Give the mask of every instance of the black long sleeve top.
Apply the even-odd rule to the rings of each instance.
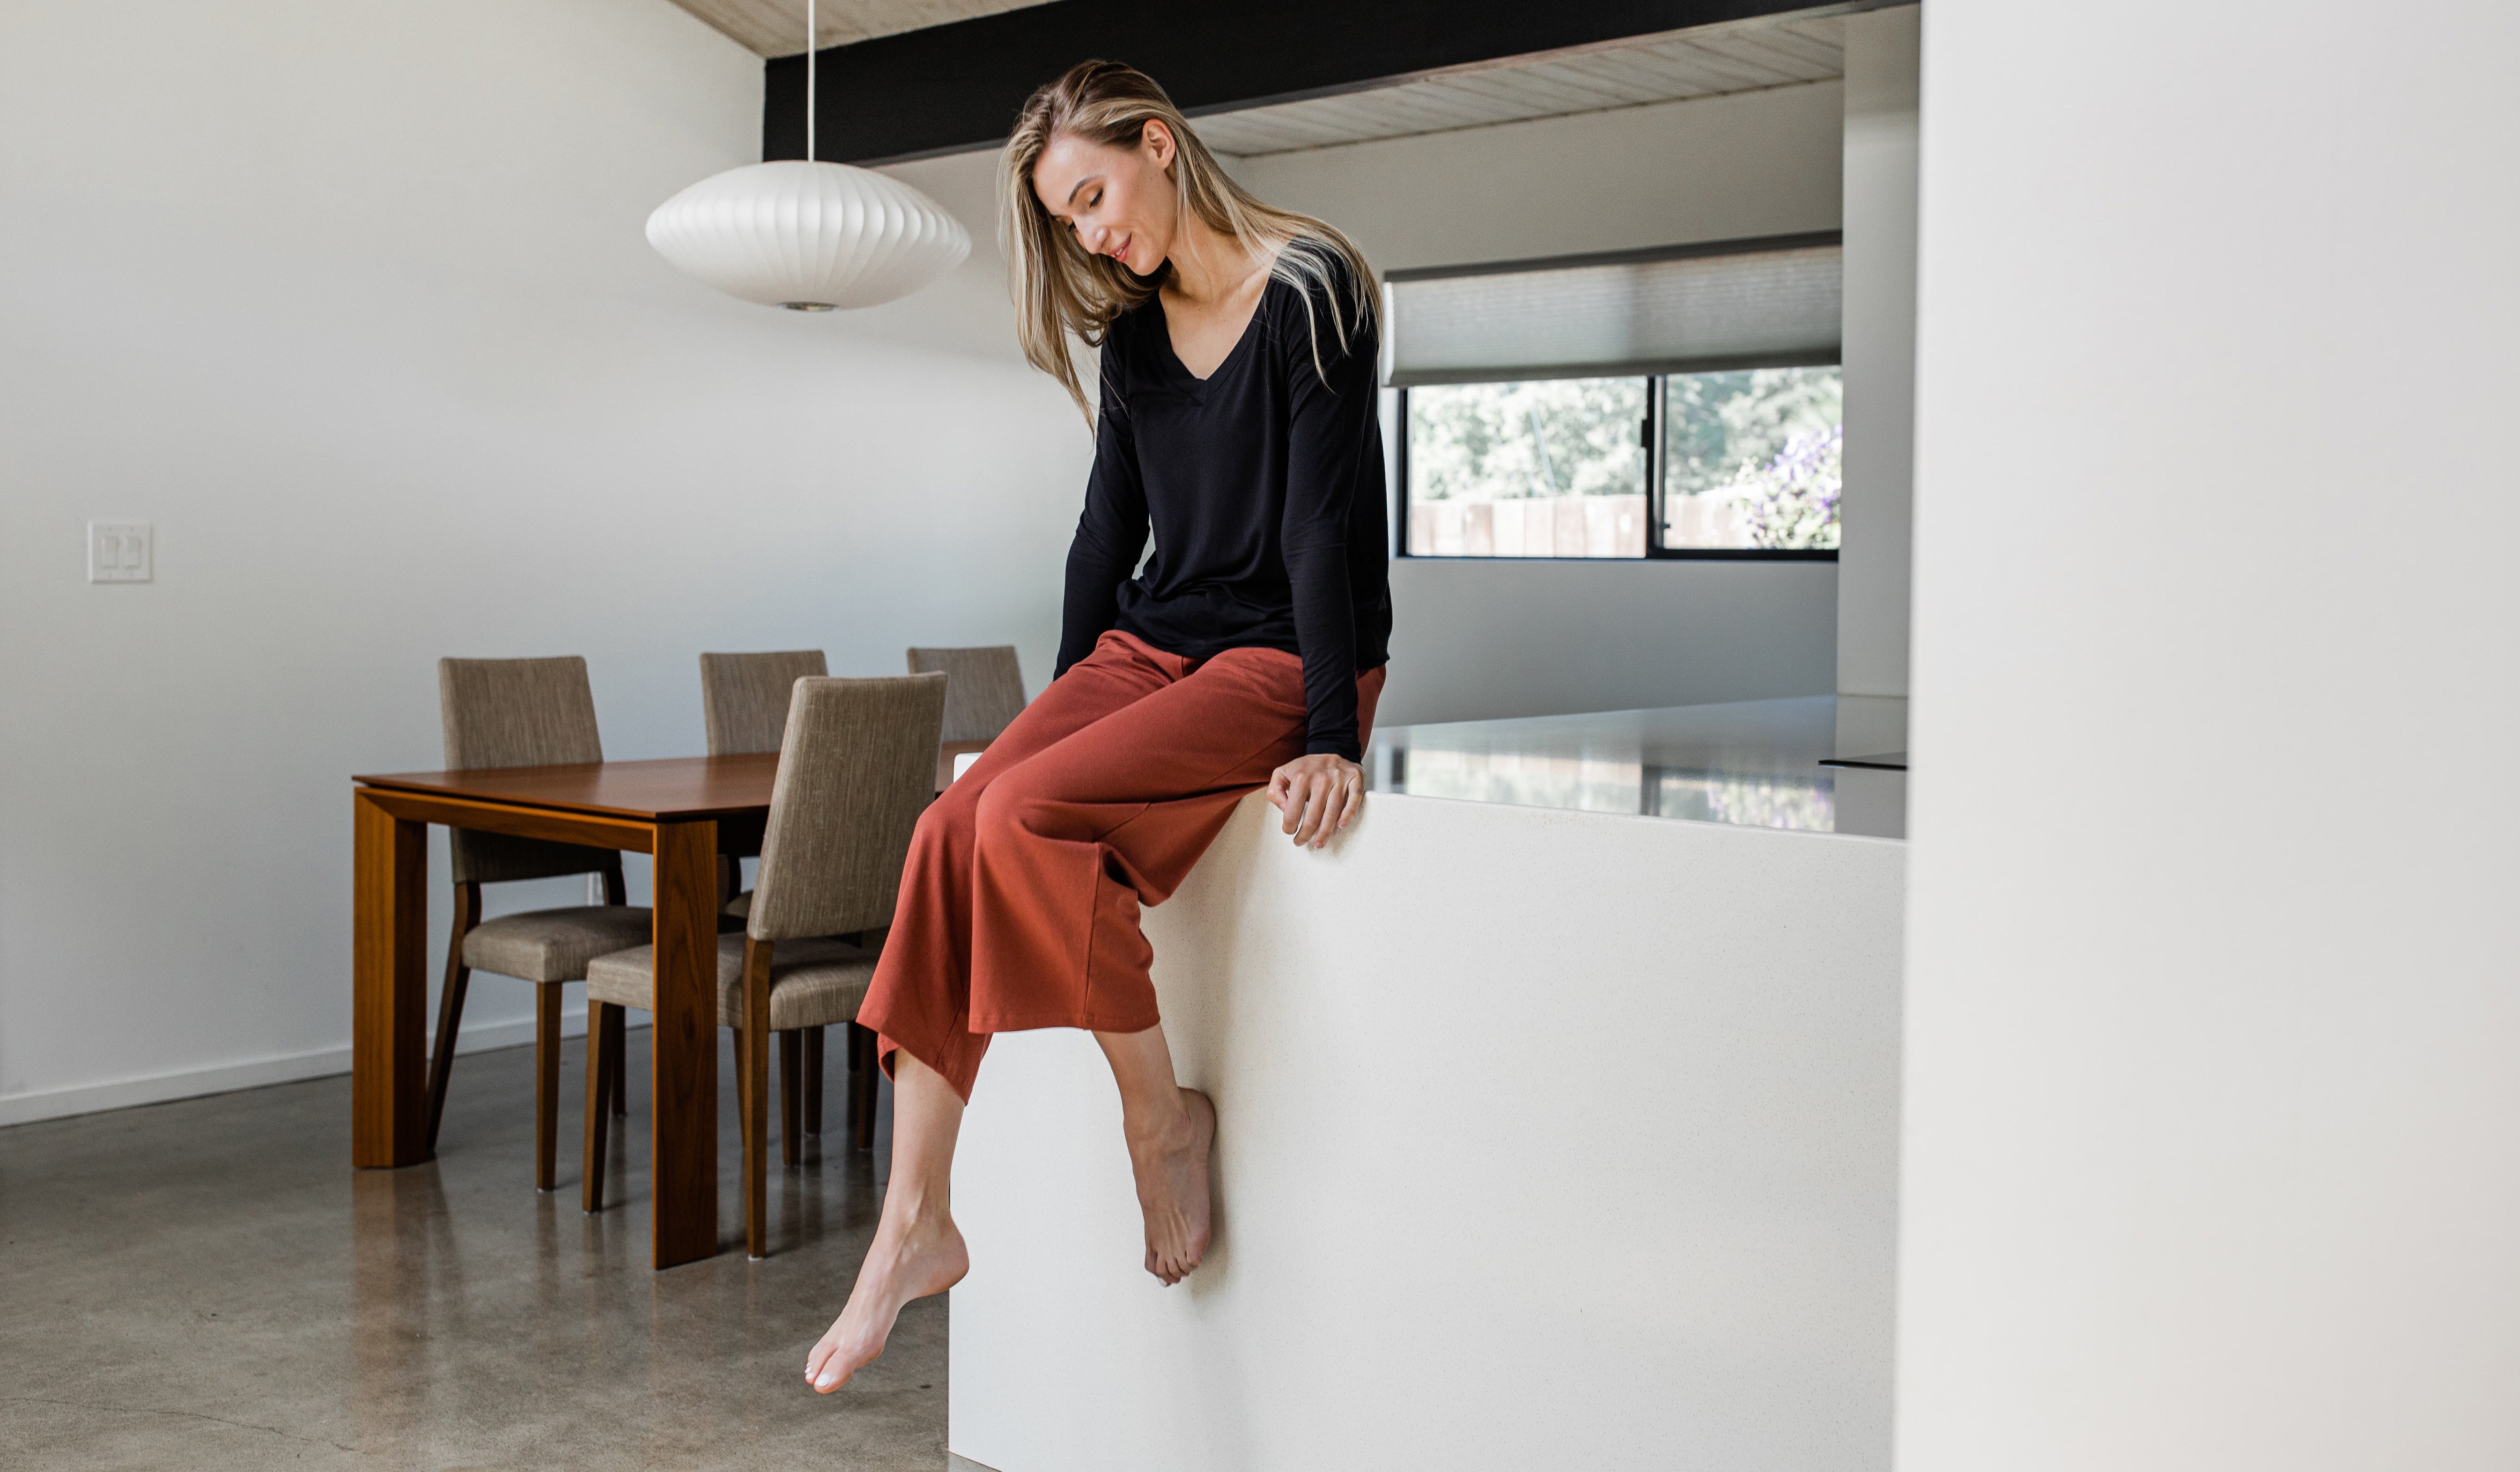
[[[1272,278],[1242,337],[1205,380],[1192,376],[1174,353],[1159,295],[1114,320],[1102,345],[1097,453],[1067,568],[1058,674],[1089,653],[1102,631],[1117,628],[1171,653],[1204,659],[1236,647],[1274,647],[1301,656],[1309,720],[1306,751],[1361,759],[1354,678],[1385,662],[1392,619],[1387,573],[1385,481],[1376,394],[1377,342],[1372,327],[1358,325],[1343,263],[1333,283],[1350,330],[1342,347],[1324,294],[1314,290],[1310,321],[1301,288]],[[1154,552],[1136,570],[1151,524]]]

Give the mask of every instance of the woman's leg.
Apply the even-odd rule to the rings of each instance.
[[[951,1163],[964,1101],[991,1031],[1071,1025],[1094,1029],[1115,1073],[1147,1228],[1148,1271],[1172,1283],[1198,1264],[1209,1239],[1208,1163],[1216,1117],[1206,1095],[1179,1088],[1155,1014],[1145,943],[1135,926],[1140,896],[1157,903],[1178,886],[1238,801],[1302,745],[1301,662],[1274,651],[1237,650],[1198,666],[1109,635],[1094,654],[1053,685],[1000,741],[930,815],[921,827],[940,843],[925,884],[909,875],[862,1022],[882,1032],[896,1083],[895,1154],[879,1229],[844,1311],[808,1359],[808,1382],[828,1392],[878,1356],[902,1305],[949,1287],[968,1270],[968,1256],[948,1211]],[[980,828],[995,826],[1005,885],[982,906],[965,877],[984,866]],[[995,982],[974,998],[973,949],[994,951]],[[1360,680],[1363,722],[1370,723],[1379,671]],[[1088,974],[1071,976],[1080,925]],[[957,1069],[951,1078],[922,1059],[931,1049]],[[1132,1025],[1097,1028],[1105,1009]]]
[[[880,1354],[899,1312],[910,1300],[948,1289],[968,1270],[968,1254],[950,1216],[950,1174],[964,1104],[989,1038],[968,1027],[974,815],[980,796],[995,781],[1051,744],[1178,679],[1191,663],[1107,634],[1090,656],[1054,682],[922,817],[907,859],[893,924],[886,933],[875,981],[857,1020],[879,1033],[879,1060],[895,1080],[894,1152],[878,1231],[840,1316],[809,1354],[806,1376],[818,1391],[832,1391]]]
[[[968,1251],[950,1214],[950,1173],[965,1101],[943,1077],[905,1051],[896,1056],[893,1154],[878,1228],[841,1315],[808,1355],[806,1377],[818,1392],[832,1392],[881,1354],[900,1310],[912,1300],[947,1290],[968,1271]]]
[[[1093,1030],[1114,1072],[1145,1227],[1147,1270],[1170,1285],[1198,1266],[1210,1235],[1209,1157],[1217,1120],[1206,1095],[1178,1087],[1159,1018],[1139,911],[1177,890],[1242,798],[1304,749],[1307,715],[1300,660],[1280,650],[1237,649],[1204,662],[1185,677],[1061,739],[1007,773],[979,798],[973,837],[973,923],[968,1025],[983,1033],[1057,1026]],[[1379,671],[1359,680],[1360,715],[1369,722]]]
[[[1105,634],[1091,654],[1054,681],[921,818],[907,855],[894,918],[883,942],[875,977],[856,1020],[878,1033],[878,1059],[889,1074],[902,1054],[915,1055],[968,1098],[992,1030],[970,1026],[970,969],[975,921],[972,885],[977,809],[988,790],[1052,746],[1179,680],[1192,669],[1192,661],[1155,651],[1119,634]]]
[[[1122,1099],[1124,1131],[1146,1226],[1146,1270],[1171,1286],[1198,1266],[1210,1240],[1209,1158],[1216,1130],[1216,1112],[1204,1093],[1178,1087],[1164,1034],[1159,1024],[1135,1033],[1095,1033],[1114,1074]]]

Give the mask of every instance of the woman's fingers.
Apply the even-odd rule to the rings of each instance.
[[[1330,799],[1333,793],[1335,778],[1316,774],[1309,784],[1302,820],[1295,834],[1295,841],[1299,846],[1311,841],[1316,846],[1327,838],[1326,818]]]
[[[1273,774],[1268,789],[1270,800],[1282,810],[1282,830],[1299,846],[1323,847],[1333,832],[1348,826],[1361,809],[1364,789],[1361,770],[1355,765],[1330,757],[1313,756],[1280,769]]]

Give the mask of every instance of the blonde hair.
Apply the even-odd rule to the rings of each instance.
[[[1115,259],[1087,252],[1072,230],[1057,221],[1035,195],[1033,175],[1041,155],[1057,136],[1073,136],[1109,147],[1136,148],[1148,121],[1162,121],[1178,144],[1172,172],[1179,210],[1238,242],[1274,252],[1271,275],[1294,287],[1305,304],[1316,370],[1326,379],[1315,294],[1325,302],[1340,349],[1377,315],[1373,276],[1362,252],[1345,235],[1321,220],[1266,204],[1229,177],[1157,82],[1118,62],[1087,61],[1026,100],[1002,157],[1002,223],[1024,355],[1032,365],[1061,381],[1091,422],[1093,412],[1067,347],[1069,333],[1099,348],[1113,319],[1156,294],[1163,273],[1138,278]],[[1350,272],[1345,303],[1335,275],[1340,263]]]

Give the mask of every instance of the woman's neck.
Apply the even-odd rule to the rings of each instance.
[[[1205,306],[1229,300],[1257,272],[1268,264],[1267,254],[1238,239],[1216,230],[1192,213],[1186,220],[1168,260],[1172,268],[1165,288],[1189,305]]]

